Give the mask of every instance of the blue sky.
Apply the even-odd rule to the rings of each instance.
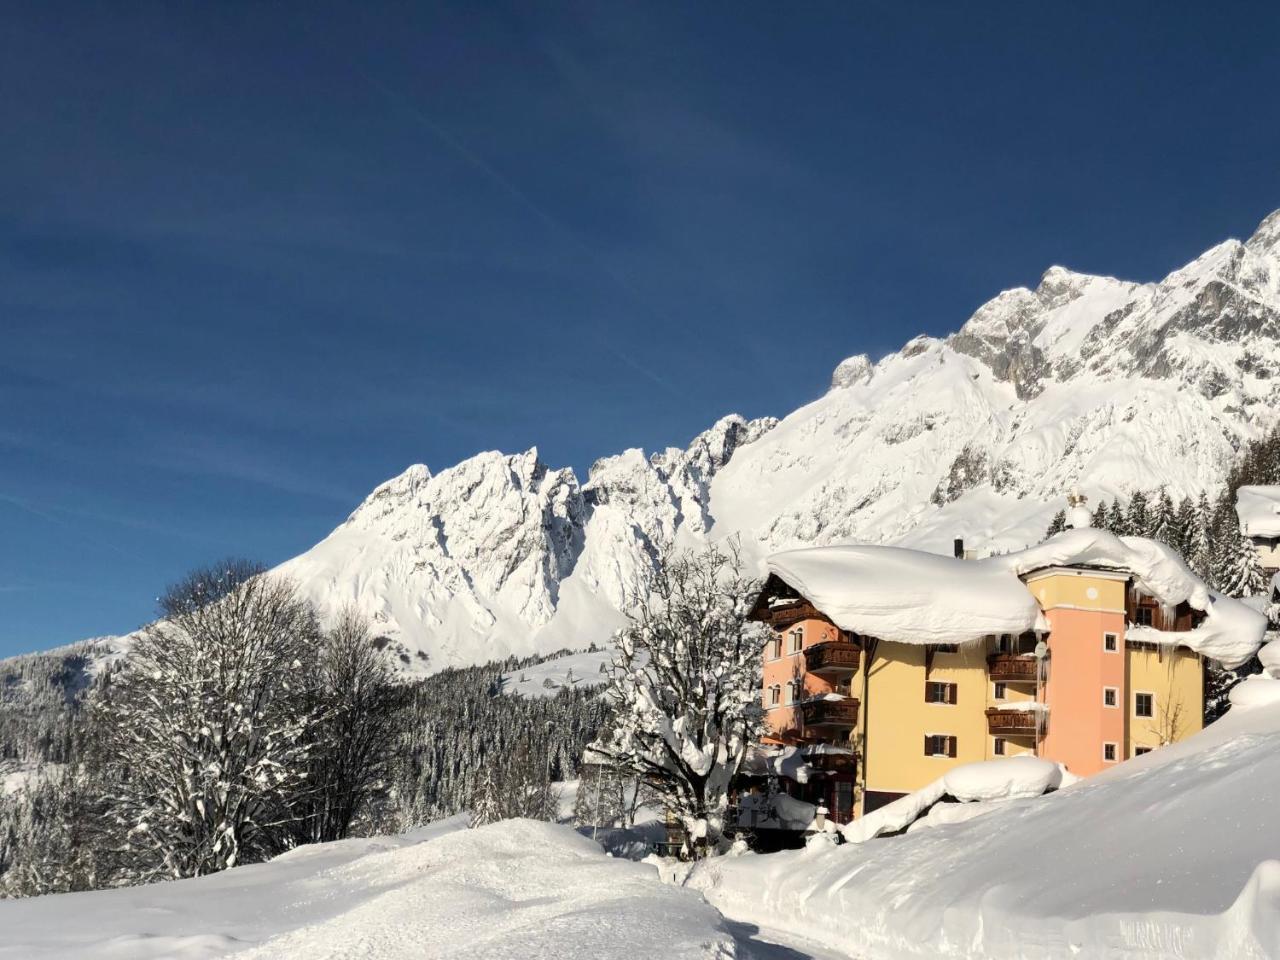
[[[946,334],[999,289],[1035,282],[1049,264],[1153,280],[1224,237],[1246,235],[1280,200],[1274,5],[950,4],[100,4],[13,3],[0,33],[0,594],[0,655],[133,628],[150,617],[157,592],[190,566],[234,553],[276,564],[325,536],[375,484],[417,461],[438,470],[480,450],[538,447],[549,464],[585,471],[594,458],[632,446],[680,445],[724,413],[783,414],[822,392],[837,361],[852,353],[884,354],[919,332]]]

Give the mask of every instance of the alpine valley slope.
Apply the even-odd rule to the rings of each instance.
[[[377,488],[340,527],[314,548],[281,566],[327,611],[354,602],[396,646],[410,673],[601,642],[622,619],[620,612],[637,577],[675,549],[738,534],[751,558],[792,546],[850,541],[906,544],[946,552],[955,536],[986,553],[1037,542],[1063,493],[1074,484],[1096,499],[1166,486],[1177,497],[1219,485],[1238,447],[1280,419],[1280,211],[1274,212],[1247,242],[1224,241],[1157,284],[1139,284],[1051,267],[1034,290],[1018,288],[997,295],[946,340],[922,336],[877,362],[856,355],[838,365],[828,393],[780,421],[726,416],[684,449],[672,448],[649,457],[634,449],[597,461],[583,485],[570,469],[550,469],[533,449],[519,454],[483,453],[435,475],[419,464]]]

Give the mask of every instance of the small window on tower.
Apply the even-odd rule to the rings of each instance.
[[[789,635],[790,642],[789,653],[797,653],[802,649],[803,643],[803,628],[799,627],[791,631]]]
[[[1118,706],[1118,689],[1113,687],[1104,687],[1103,692],[1103,700],[1104,706],[1113,708]]]
[[[1104,651],[1109,652],[1118,652],[1118,636],[1114,633],[1104,633]]]
[[[1117,748],[1117,744],[1113,742],[1103,743],[1103,756],[1104,762],[1116,762],[1118,753]]]
[[[769,648],[771,659],[779,659],[782,655],[782,639],[780,635],[776,635],[771,642]]]

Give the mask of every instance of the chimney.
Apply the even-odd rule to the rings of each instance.
[[[955,538],[953,544],[954,556],[958,559],[964,559],[965,554],[964,541],[960,538]]]

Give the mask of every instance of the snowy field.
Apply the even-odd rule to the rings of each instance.
[[[611,647],[603,650],[578,652],[551,659],[535,665],[517,670],[503,676],[503,692],[528,697],[540,697],[555,696],[562,687],[588,687],[601,685],[608,679],[601,669],[610,663],[613,652]]]
[[[232,954],[246,960],[319,960],[323,958],[473,958],[477,960],[634,960],[638,958],[795,960],[812,954],[774,945],[751,924],[728,923],[695,892],[662,883],[652,866],[606,857],[595,844],[564,826],[515,820],[471,831],[458,817],[403,837],[348,841],[302,848],[266,864],[237,868],[215,876],[130,889],[0,902],[0,957],[27,960],[66,958],[125,960],[213,958]]]

